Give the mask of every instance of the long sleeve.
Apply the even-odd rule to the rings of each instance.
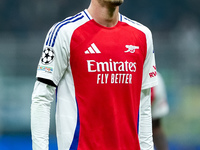
[[[54,99],[55,87],[36,81],[33,92],[32,96],[31,113],[31,126],[32,140],[32,144],[33,150],[48,150],[49,141],[49,137],[50,117],[50,113],[51,103],[53,100]]]
[[[151,111],[150,94],[150,88],[149,88],[141,91],[141,100],[140,104],[139,121],[139,138],[140,146],[141,150],[153,150],[154,148],[153,144],[152,131],[152,120]]]

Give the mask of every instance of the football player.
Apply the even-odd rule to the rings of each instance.
[[[52,26],[48,33],[44,44],[43,53],[38,65],[37,78],[32,96],[31,115],[31,125],[33,150],[48,150],[50,110],[51,103],[53,100],[53,96],[56,90],[56,131],[59,150],[128,150],[132,149],[137,150],[153,150],[150,93],[150,89],[157,84],[156,70],[152,38],[151,31],[145,26],[124,16],[119,13],[119,7],[123,2],[123,0],[91,0],[89,8]]]

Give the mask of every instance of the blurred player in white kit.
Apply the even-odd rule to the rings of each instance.
[[[153,135],[153,139],[156,150],[168,150],[168,145],[166,137],[164,132],[162,128],[162,124],[161,122],[162,118],[168,114],[169,112],[169,106],[167,100],[167,96],[165,84],[163,79],[160,73],[158,71],[157,75],[158,81],[158,85],[152,88],[151,91],[152,112],[152,117]]]

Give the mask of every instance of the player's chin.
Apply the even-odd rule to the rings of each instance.
[[[108,0],[108,3],[109,1],[111,5],[115,6],[119,6],[125,1],[123,0]]]
[[[118,2],[115,3],[116,6],[120,6],[123,2],[120,1]]]

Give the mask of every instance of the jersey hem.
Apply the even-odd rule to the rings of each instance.
[[[37,74],[36,77],[36,78],[40,78],[47,79],[53,81],[53,83],[57,86],[58,86],[58,82],[51,76],[48,76],[48,75],[44,73],[39,73],[41,74]]]

